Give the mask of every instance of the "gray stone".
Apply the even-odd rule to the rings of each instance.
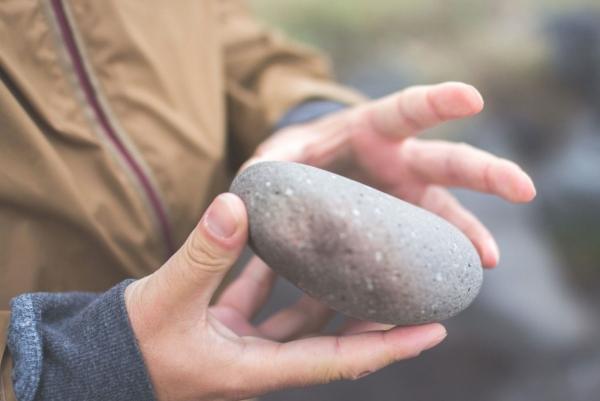
[[[482,282],[482,270],[479,257],[470,241],[456,228],[438,216],[365,185],[326,171],[300,164],[283,162],[263,162],[250,166],[234,180],[230,190],[242,198],[248,211],[251,247],[269,266],[310,295],[346,315],[361,319],[399,325],[418,324],[446,319],[465,309],[477,295]]]

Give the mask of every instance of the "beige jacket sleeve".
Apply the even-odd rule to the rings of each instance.
[[[238,156],[246,158],[264,137],[269,134],[270,128],[292,107],[310,99],[326,99],[351,104],[359,102],[363,99],[359,94],[333,82],[328,61],[313,49],[290,41],[280,34],[263,26],[253,16],[246,2],[242,0],[223,0],[218,2],[224,52],[226,75],[227,105],[229,130],[233,140],[244,153]]]

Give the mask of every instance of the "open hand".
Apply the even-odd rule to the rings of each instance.
[[[262,144],[252,160],[265,159],[296,161],[324,168],[335,168],[343,164],[345,174],[363,181],[386,192],[427,209],[446,219],[462,230],[477,248],[484,266],[491,267],[498,263],[499,253],[496,242],[482,223],[459,203],[446,188],[460,187],[496,195],[513,202],[529,202],[535,197],[535,188],[527,174],[516,164],[465,144],[415,138],[420,132],[447,121],[471,116],[480,112],[483,107],[482,97],[476,89],[466,84],[450,82],[436,85],[411,87],[395,94],[329,115],[316,121],[283,129]]]

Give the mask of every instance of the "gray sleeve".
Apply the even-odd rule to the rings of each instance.
[[[326,100],[310,100],[296,106],[289,110],[277,123],[274,128],[275,131],[291,125],[302,124],[325,116],[332,113],[345,109],[349,106],[342,103]]]
[[[146,368],[131,327],[124,303],[124,291],[130,279],[119,284],[103,294],[81,293],[29,293],[14,298],[11,303],[11,321],[8,334],[8,345],[14,361],[13,376],[14,390],[19,401],[86,400],[92,401],[109,400],[113,401],[154,400],[153,390]]]

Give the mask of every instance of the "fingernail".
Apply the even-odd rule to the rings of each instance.
[[[499,249],[497,244],[493,239],[489,239],[488,241],[488,245],[491,250],[497,265],[499,263],[500,259],[500,254]]]
[[[230,238],[236,231],[239,223],[236,215],[233,210],[231,202],[234,195],[226,193],[218,196],[210,205],[205,215],[204,223],[206,228],[212,235],[223,238]]]
[[[531,178],[532,177],[528,177],[530,182],[532,192],[531,195],[531,200],[533,200],[537,195],[537,190],[535,184]]]
[[[447,332],[445,328],[439,333],[439,334],[434,337],[433,338],[430,342],[426,344],[422,351],[428,350],[434,347],[440,343],[446,338],[447,334]]]

